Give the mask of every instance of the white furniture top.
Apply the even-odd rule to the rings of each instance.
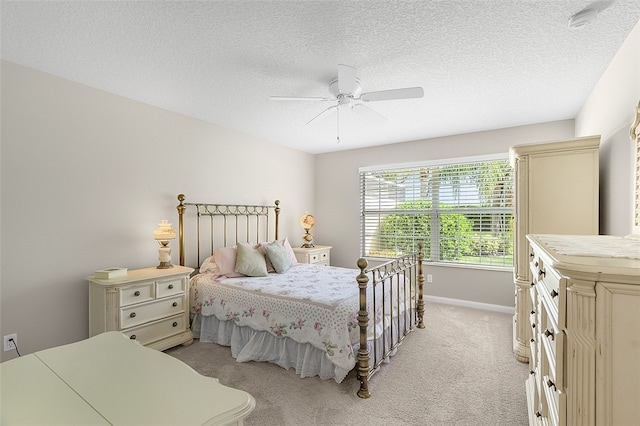
[[[597,235],[544,235],[536,234],[530,236],[552,256],[550,266],[561,271],[577,271],[588,274],[604,276],[618,275],[636,277],[640,268],[640,239],[633,237],[628,237]]]
[[[87,277],[86,279],[97,284],[105,286],[122,286],[148,278],[161,279],[170,278],[174,276],[193,273],[193,268],[186,267],[177,265],[173,265],[173,267],[165,269],[161,269],[154,267],[127,271],[126,275],[117,277],[110,279],[103,279],[97,278],[93,275]]]
[[[2,383],[1,424],[40,424],[81,425],[98,424],[129,425],[149,424],[158,425],[215,425],[242,424],[242,419],[254,409],[255,401],[251,395],[243,391],[223,386],[215,379],[201,375],[184,363],[162,352],[147,348],[116,331],[104,333],[83,341],[38,352],[0,364],[0,376]]]

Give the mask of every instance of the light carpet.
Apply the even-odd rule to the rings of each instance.
[[[256,401],[256,409],[245,419],[244,426],[353,425],[497,425],[516,426],[528,424],[524,382],[528,373],[528,365],[517,361],[512,352],[512,315],[443,304],[426,302],[425,329],[417,329],[406,337],[396,356],[371,378],[369,385],[371,399],[361,399],[355,394],[360,386],[353,370],[340,385],[332,380],[324,381],[317,378],[300,378],[294,372],[269,363],[238,363],[231,357],[229,348],[197,341],[187,347],[179,346],[165,351],[204,375],[217,378],[224,385],[244,390],[252,394]]]

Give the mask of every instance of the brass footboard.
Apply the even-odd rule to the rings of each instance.
[[[418,253],[404,256],[367,270],[368,262],[361,257],[357,262],[360,273],[357,278],[359,289],[359,303],[358,322],[360,330],[360,344],[357,356],[357,376],[361,386],[356,395],[362,398],[369,398],[368,380],[380,367],[383,361],[390,357],[401,343],[405,336],[415,328],[424,328],[424,307],[423,290],[424,284],[422,244],[418,245]],[[372,339],[369,339],[369,316],[373,316]],[[369,351],[368,342],[372,342],[373,351]],[[378,334],[379,324],[382,331]]]

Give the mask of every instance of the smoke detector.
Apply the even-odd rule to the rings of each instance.
[[[568,23],[568,29],[575,29],[580,28],[589,24],[596,20],[598,13],[598,11],[594,9],[589,8],[581,11],[575,14],[569,18]]]

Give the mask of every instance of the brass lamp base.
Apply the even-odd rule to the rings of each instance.
[[[166,269],[173,268],[173,265],[169,262],[160,262],[160,264],[155,268],[160,269]]]

